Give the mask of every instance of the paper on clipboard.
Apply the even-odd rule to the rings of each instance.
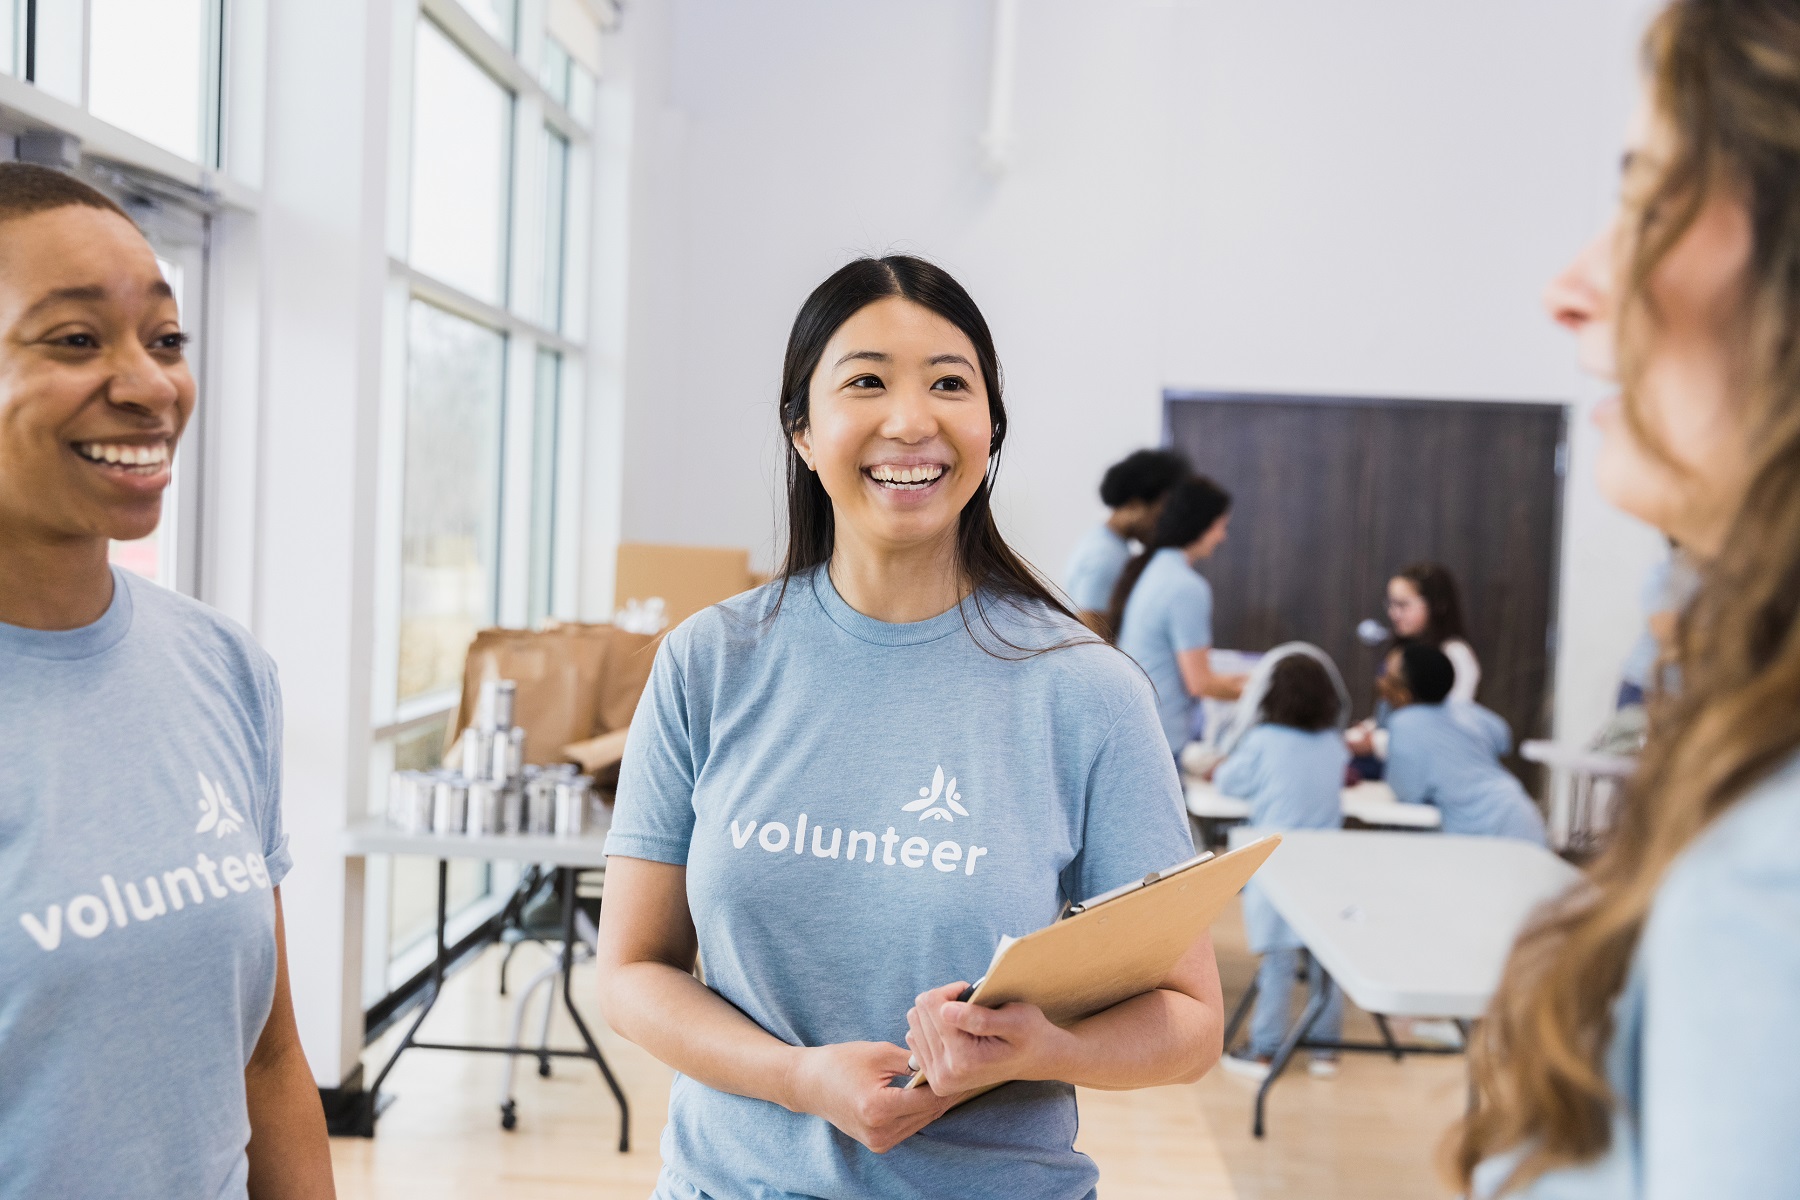
[[[1158,986],[1221,911],[1281,842],[1280,835],[1270,835],[1237,849],[1103,900],[1096,898],[1069,917],[1023,937],[1001,939],[986,975],[975,986],[967,1002],[995,1007],[1014,1002],[1035,1003],[1055,1025],[1066,1026]],[[924,1071],[918,1071],[906,1086],[912,1089],[924,1083]]]

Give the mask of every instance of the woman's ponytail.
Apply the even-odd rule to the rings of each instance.
[[[1153,556],[1161,549],[1186,547],[1198,540],[1231,508],[1230,494],[1205,476],[1196,476],[1177,485],[1168,493],[1152,531],[1141,552],[1128,561],[1115,585],[1107,615],[1110,637],[1115,643],[1122,631],[1124,612],[1131,594]]]

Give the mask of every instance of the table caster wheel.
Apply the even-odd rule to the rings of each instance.
[[[551,1073],[551,1065],[547,1058],[539,1061],[537,1070],[539,1075],[546,1078],[550,1077]]]
[[[516,1102],[509,1100],[501,1106],[501,1124],[503,1129],[510,1131],[517,1126]]]

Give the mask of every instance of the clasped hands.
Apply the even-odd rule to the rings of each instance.
[[[796,1098],[786,1106],[818,1115],[876,1153],[884,1153],[928,1125],[970,1094],[1014,1079],[1055,1079],[1065,1042],[1074,1036],[1052,1024],[1036,1005],[1013,1003],[994,1010],[959,1001],[968,984],[958,981],[920,994],[907,1014],[908,1030],[905,1041],[930,1085],[910,1090],[894,1085],[914,1073],[906,1050],[884,1041],[843,1043],[804,1050],[797,1060],[792,1086]]]

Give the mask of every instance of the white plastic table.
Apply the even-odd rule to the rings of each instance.
[[[1549,827],[1553,843],[1565,849],[1586,851],[1595,848],[1605,820],[1598,784],[1616,785],[1635,772],[1637,760],[1632,756],[1599,753],[1577,745],[1540,740],[1527,740],[1520,745],[1520,754],[1525,760],[1541,763],[1555,772],[1569,775],[1570,783],[1568,789],[1552,788]]]
[[[1403,833],[1372,831],[1295,831],[1283,835],[1283,842],[1255,877],[1265,896],[1322,968],[1306,1009],[1289,1031],[1257,1095],[1253,1133],[1262,1137],[1265,1096],[1338,986],[1361,1008],[1379,1016],[1448,1017],[1470,1022],[1485,1013],[1516,935],[1532,911],[1576,882],[1581,873],[1549,851],[1524,841],[1452,835],[1422,838]],[[1348,1045],[1343,1048],[1398,1050],[1389,1038],[1385,1046]]]
[[[627,1099],[573,1001],[572,990],[576,878],[580,871],[605,866],[604,844],[610,825],[609,812],[578,836],[523,835],[462,835],[401,832],[379,817],[359,821],[344,832],[341,843],[345,857],[361,857],[371,854],[412,855],[438,859],[438,889],[435,934],[436,940],[429,987],[424,1005],[362,1099],[359,1133],[372,1137],[382,1083],[405,1051],[414,1048],[517,1055],[588,1058],[598,1066],[619,1107],[621,1123],[618,1147],[621,1153],[629,1150],[629,1109]],[[561,954],[562,998],[584,1047],[567,1050],[479,1044],[425,1042],[415,1037],[439,997],[450,962],[446,941],[448,860],[454,858],[531,863],[554,868],[562,904],[563,946]]]
[[[1366,781],[1341,790],[1341,811],[1343,816],[1373,827],[1426,830],[1441,828],[1441,811],[1431,805],[1401,803],[1387,784],[1379,781]],[[1210,781],[1190,778],[1183,781],[1188,813],[1204,822],[1240,822],[1249,819],[1250,811],[1247,801],[1225,795]]]

